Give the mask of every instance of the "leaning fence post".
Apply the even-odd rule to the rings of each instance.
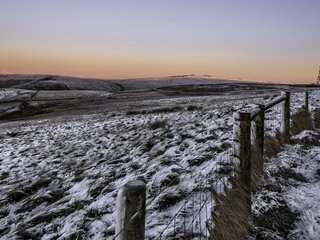
[[[281,94],[285,94],[286,96],[284,104],[283,115],[282,121],[284,122],[282,124],[283,128],[283,133],[282,131],[284,143],[289,143],[290,141],[290,92],[286,92]]]
[[[115,240],[144,240],[145,232],[145,219],[146,197],[146,187],[145,183],[139,180],[135,180],[127,182],[119,191],[117,198],[116,215],[116,219]]]
[[[261,112],[257,115],[255,123],[256,127],[256,134],[255,144],[257,151],[258,156],[260,159],[260,161],[263,157],[264,147],[264,127],[265,109],[265,105],[259,105],[260,111]]]
[[[243,183],[245,187],[244,188],[246,192],[246,198],[249,212],[251,212],[251,114],[249,113],[245,113],[241,112],[243,113],[239,113],[240,127],[240,179],[241,183]]]
[[[305,93],[305,109],[307,113],[309,110],[309,93],[307,90]]]

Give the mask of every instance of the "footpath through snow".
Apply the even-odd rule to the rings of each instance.
[[[301,133],[293,138],[293,145],[289,145],[279,154],[265,164],[265,176],[258,190],[253,196],[253,203],[252,205],[254,228],[249,239],[297,239],[316,240],[320,239],[320,130],[314,131],[305,131]]]

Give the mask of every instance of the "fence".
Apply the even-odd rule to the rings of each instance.
[[[234,142],[233,153],[227,152],[223,158],[224,166],[215,165],[209,173],[204,176],[194,176],[195,180],[198,184],[191,194],[184,196],[185,200],[176,208],[173,216],[164,228],[160,229],[157,239],[236,239],[242,232],[233,234],[232,232],[236,226],[231,226],[230,222],[232,219],[223,220],[223,224],[218,222],[223,218],[233,216],[237,210],[245,218],[241,220],[245,225],[248,219],[248,215],[244,214],[236,207],[227,210],[227,213],[223,213],[224,209],[227,204],[223,202],[230,196],[239,197],[244,205],[246,213],[250,214],[251,210],[251,194],[257,185],[260,178],[263,173],[263,159],[267,151],[266,146],[271,139],[277,139],[277,144],[285,144],[290,143],[290,92],[282,92],[280,96],[276,98],[264,105],[262,104],[257,108],[250,112],[240,112],[234,113],[234,121],[233,138]],[[141,240],[145,238],[145,222],[146,206],[150,205],[157,195],[148,202],[146,202],[146,186],[144,182],[140,181],[130,181],[119,191],[117,202],[116,231],[113,239],[120,240],[134,239],[135,240]],[[304,110],[309,110],[309,94],[305,92]],[[214,227],[219,229],[220,224],[227,228],[223,234],[211,229]],[[229,181],[228,177],[218,174],[225,171],[233,180]],[[276,120],[279,119],[279,115],[281,115],[281,123],[277,125]],[[173,178],[167,188],[176,180]],[[160,190],[158,194],[162,194],[164,190]],[[221,193],[225,197],[220,197]]]
[[[191,178],[196,184],[191,193],[185,196],[183,201],[173,209],[169,210],[174,212],[173,216],[169,221],[164,224],[164,227],[159,228],[156,235],[151,239],[209,239],[212,220],[212,209],[214,209],[214,193],[219,194],[225,192],[225,189],[231,187],[228,181],[226,174],[232,173],[234,164],[231,157],[231,152],[228,151],[221,156],[220,161],[213,166],[209,174],[202,175],[198,174],[194,174]],[[150,208],[156,198],[160,195],[170,191],[171,184],[177,179],[172,179],[165,189],[161,189],[153,196],[149,196],[149,201],[143,200],[146,204],[139,204],[144,207],[139,209],[137,202],[129,199],[144,199],[145,193],[140,192],[140,197],[136,197],[134,191],[128,192],[128,184],[130,189],[134,185],[146,185],[140,180],[138,184],[136,181],[131,181],[124,185],[118,192],[116,220],[116,233],[113,239],[119,240],[122,239],[144,239],[143,237],[139,238],[132,238],[132,236],[142,236],[142,232],[148,231],[148,229],[140,228],[140,224],[144,224],[144,220],[139,217],[147,212],[145,208]],[[139,192],[141,187],[137,187],[136,191]],[[141,230],[140,234],[135,232]],[[129,197],[130,193],[134,195]],[[184,170],[189,171],[189,169]]]
[[[254,145],[255,154],[259,159],[263,158],[265,147],[265,140],[266,136],[276,137],[281,143],[285,144],[290,142],[290,92],[282,92],[281,96],[276,98],[265,105],[259,105],[259,107],[251,112],[245,112],[235,113],[234,115],[236,128],[234,128],[234,139],[235,141],[234,156],[239,159],[241,172],[244,172],[251,168],[251,146]],[[275,121],[278,117],[276,111],[273,112],[273,117],[268,116],[268,110],[274,107],[281,103],[283,103],[281,111],[281,118],[280,131]],[[269,130],[269,134],[265,133]]]

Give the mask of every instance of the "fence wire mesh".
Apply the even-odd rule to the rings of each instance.
[[[234,176],[239,166],[239,159],[235,151],[235,145],[229,148],[217,157],[216,161],[209,173],[202,174],[200,173],[189,175],[191,174],[183,174],[192,171],[191,166],[184,167],[179,175],[179,181],[190,180],[190,187],[186,193],[176,197],[184,200],[170,206],[166,211],[171,212],[170,217],[165,215],[156,229],[157,235],[154,239],[209,239],[212,226],[212,214],[215,208],[215,195],[225,194],[226,190],[232,187],[230,180],[230,176]],[[265,142],[270,138],[277,138],[283,129],[284,109],[285,100],[264,111],[264,134]],[[177,179],[173,178],[164,186],[160,185],[152,186],[148,189],[147,214],[152,214],[152,211],[159,206],[154,205],[155,200],[169,192],[172,193],[177,191],[175,184]],[[305,106],[305,92],[291,94],[290,108],[294,114],[300,106]],[[256,142],[256,123],[254,119],[251,122],[251,143],[253,146]],[[312,92],[309,95],[309,102],[317,102],[318,93]],[[152,227],[154,232],[154,226],[149,226],[151,222],[146,222],[146,234]],[[312,110],[316,109],[314,104],[310,104]],[[169,199],[169,201],[176,201],[177,199]],[[263,101],[258,103],[265,104]],[[236,136],[233,140],[237,140]],[[273,100],[272,98],[267,101]]]
[[[265,111],[265,135],[271,136],[272,137],[276,137],[277,135],[280,131],[282,126],[283,114],[283,102],[280,103]]]
[[[230,187],[228,176],[231,172],[234,172],[234,166],[231,154],[231,149],[221,155],[221,157],[212,168],[208,174],[203,175],[199,174],[199,175],[194,174],[192,177],[196,185],[191,191],[191,193],[186,196],[184,201],[170,210],[175,212],[174,216],[165,220],[166,221],[166,225],[160,229],[157,239],[209,239],[210,233],[210,229],[212,226],[212,213],[214,206],[214,194],[223,194],[226,189]]]

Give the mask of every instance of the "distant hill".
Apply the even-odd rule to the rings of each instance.
[[[231,83],[236,81],[234,80],[228,80],[209,77],[205,75],[206,76],[186,75],[182,75],[180,76],[173,76],[157,78],[151,78],[131,79],[117,80],[116,83],[120,84],[123,88],[125,90],[129,90],[152,89],[156,89],[167,86],[188,85],[210,84],[214,84]]]
[[[110,81],[106,81],[94,79],[79,78],[73,77],[58,76],[48,75],[2,75],[0,78],[0,88],[16,88],[32,90],[99,90],[111,92],[116,92],[121,90],[121,87],[114,83]]]
[[[146,90],[155,89],[166,86],[201,84],[216,84],[237,82],[234,80],[228,80],[213,78],[206,75],[202,76],[188,75],[174,76],[158,78],[123,79],[120,80],[116,79],[109,79],[103,80],[99,79],[83,78],[49,75],[0,75],[0,88],[16,88],[32,90],[98,90],[112,92],[131,90]]]

